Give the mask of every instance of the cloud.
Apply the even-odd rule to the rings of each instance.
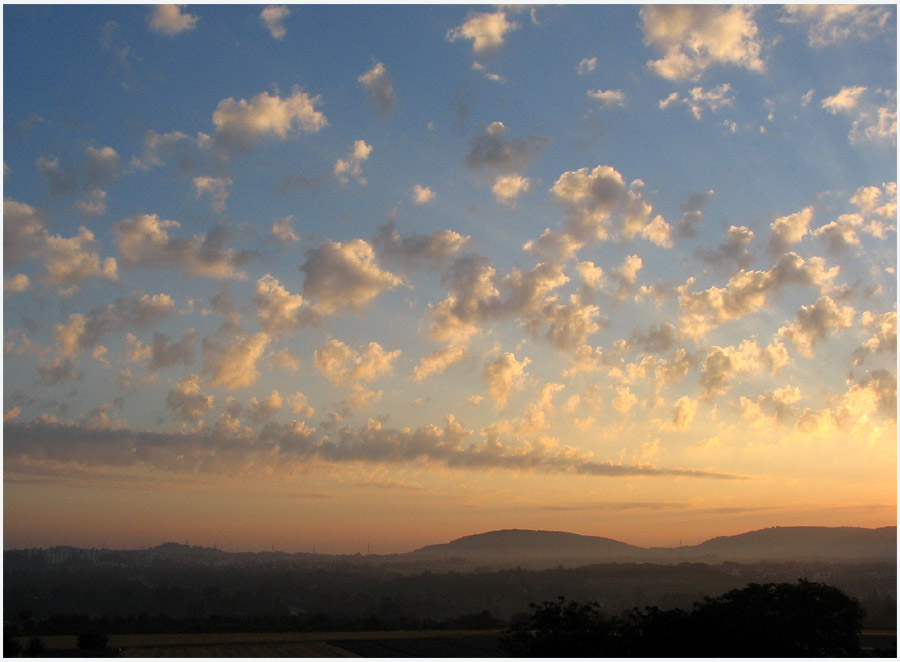
[[[293,228],[293,216],[289,215],[273,223],[271,230],[272,234],[280,244],[285,245],[298,242],[299,238]]]
[[[434,351],[428,355],[423,357],[415,368],[411,378],[415,381],[422,381],[426,378],[434,374],[440,375],[444,373],[449,367],[463,359],[467,355],[468,351],[467,346],[461,345],[451,345]]]
[[[336,386],[346,386],[361,382],[369,383],[383,375],[393,373],[393,362],[402,354],[401,350],[387,352],[377,342],[371,342],[363,351],[355,350],[342,342],[332,339],[324,346],[317,349],[314,354],[314,366]]]
[[[513,175],[504,175],[498,176],[492,188],[492,192],[496,200],[500,203],[512,208],[516,207],[517,199],[520,194],[530,192],[532,187],[529,179],[520,175],[515,174]]]
[[[580,77],[593,71],[597,68],[598,60],[597,56],[592,58],[583,58],[575,68],[576,72]]]
[[[211,204],[213,211],[220,213],[224,211],[226,207],[225,202],[229,196],[232,183],[232,179],[228,177],[223,177],[217,178],[205,176],[193,177],[193,184],[195,189],[196,197],[199,198],[203,195],[207,195],[211,200]]]
[[[277,390],[273,390],[268,397],[258,401],[257,397],[252,397],[247,408],[247,412],[251,419],[258,421],[265,420],[269,418],[282,409],[284,403],[283,399]]]
[[[889,29],[888,22],[892,14],[886,6],[839,4],[825,4],[821,5],[786,5],[784,9],[785,15],[781,20],[787,23],[807,24],[809,45],[816,48],[834,45],[852,38],[867,40]]]
[[[93,309],[88,314],[76,313],[70,315],[65,323],[57,323],[54,328],[54,336],[58,355],[65,357],[75,357],[81,351],[91,349],[96,346],[103,335],[118,332],[128,328],[137,329],[145,329],[175,311],[175,301],[167,294],[148,295],[135,290],[130,295],[118,298],[106,306]]]
[[[148,16],[149,25],[152,30],[160,34],[171,37],[194,29],[199,18],[190,14],[182,13],[182,5],[156,5],[152,14]]]
[[[46,156],[42,155],[37,160],[37,166],[40,173],[47,182],[51,193],[54,195],[66,195],[75,191],[76,185],[75,174],[71,170],[61,168],[59,157],[53,156]]]
[[[361,238],[345,242],[328,241],[318,248],[305,251],[306,260],[299,270],[305,274],[303,286],[303,296],[316,300],[315,306],[317,311],[323,314],[330,314],[344,308],[359,313],[378,295],[401,284],[403,279],[380,268],[371,245]]]
[[[790,215],[777,218],[771,225],[772,236],[770,242],[770,249],[776,253],[782,253],[790,246],[800,242],[808,232],[809,225],[814,215],[813,207],[806,207],[800,211]]]
[[[289,332],[317,323],[320,317],[304,299],[300,294],[292,294],[268,273],[257,281],[255,291],[252,297],[252,302],[256,308],[257,318],[262,329],[273,337],[285,332]]]
[[[232,98],[222,99],[211,117],[216,128],[215,140],[222,146],[239,151],[248,151],[259,139],[266,138],[285,140],[292,134],[298,132],[316,133],[328,124],[327,117],[315,108],[321,101],[320,97],[311,97],[300,89],[295,89],[291,95],[284,98],[264,92],[253,97],[249,102],[243,99],[236,101]]]
[[[246,276],[238,269],[251,257],[250,253],[223,247],[228,232],[221,226],[214,226],[204,235],[196,235],[188,239],[170,236],[169,231],[181,227],[179,222],[172,220],[162,220],[155,214],[139,214],[116,223],[113,227],[119,260],[124,267],[131,269],[172,267],[181,269],[191,275],[200,275],[216,278],[233,278],[242,279]]]
[[[707,91],[700,87],[695,87],[690,90],[690,97],[681,98],[677,92],[672,92],[666,99],[659,101],[659,108],[665,109],[676,104],[682,104],[687,105],[696,120],[701,120],[704,106],[713,112],[717,112],[726,106],[731,106],[734,100],[733,96],[728,96],[732,91],[730,84],[725,83]]]
[[[355,140],[353,151],[348,155],[346,159],[338,159],[334,167],[334,173],[338,180],[343,185],[349,183],[348,175],[354,176],[361,185],[367,185],[367,180],[362,175],[362,163],[368,159],[372,151],[372,146],[366,144],[364,140]]]
[[[507,127],[501,122],[495,121],[485,127],[482,132],[474,136],[470,141],[470,148],[465,160],[466,166],[472,169],[487,167],[495,169],[503,173],[516,173],[521,171],[543,148],[547,141],[534,135],[527,138],[507,139]]]
[[[393,86],[392,80],[383,63],[378,62],[367,72],[359,76],[357,80],[364,86],[369,94],[369,98],[383,116],[388,116],[392,113],[397,101]]]
[[[494,402],[497,409],[501,410],[505,408],[509,397],[512,393],[522,389],[527,375],[525,368],[532,362],[528,357],[519,362],[513,353],[507,352],[485,365],[483,372],[483,376],[487,384],[487,394]]]
[[[685,430],[689,428],[698,408],[699,401],[693,400],[687,396],[683,396],[676,401],[673,410],[672,423],[675,428],[679,430]]]
[[[106,192],[100,189],[94,189],[86,194],[81,200],[76,201],[75,206],[79,215],[86,217],[98,217],[103,215],[106,211],[106,200],[107,196]]]
[[[884,354],[897,354],[897,312],[891,311],[879,315],[866,310],[861,317],[862,326],[865,330],[873,335],[862,344],[853,354],[853,365],[856,366],[862,363],[868,356]]]
[[[632,334],[631,338],[633,343],[638,347],[649,353],[659,353],[667,351],[675,347],[679,337],[677,328],[668,322],[664,322],[658,325],[650,325],[646,331],[636,329]]]
[[[102,260],[96,249],[96,243],[94,233],[84,227],[80,227],[78,236],[67,238],[57,235],[45,236],[42,252],[47,273],[41,282],[47,287],[56,287],[59,294],[65,296],[71,295],[79,289],[81,280],[90,277],[100,277],[112,281],[118,280],[117,263],[115,258],[107,257]]]
[[[734,268],[742,270],[747,269],[752,262],[753,258],[748,248],[755,238],[754,233],[745,226],[730,226],[726,236],[726,240],[715,249],[711,250],[700,248],[696,253],[707,263],[717,267]]]
[[[418,184],[414,186],[412,198],[414,204],[421,205],[428,203],[434,198],[435,194],[429,187]]]
[[[127,429],[91,430],[83,426],[36,421],[26,424],[11,421],[4,424],[4,459],[8,468],[20,459],[38,457],[49,463],[77,463],[83,466],[142,467],[178,474],[209,473],[291,473],[315,460],[341,464],[360,462],[399,464],[418,462],[431,463],[458,469],[466,468],[614,477],[637,476],[674,476],[702,479],[739,479],[737,475],[703,470],[632,465],[592,459],[591,455],[570,446],[560,446],[547,438],[517,445],[507,445],[492,437],[480,443],[470,443],[471,433],[449,415],[441,427],[432,424],[414,429],[390,428],[372,419],[358,429],[342,428],[334,435],[319,437],[314,429],[302,422],[269,425],[249,440],[244,436],[223,434],[224,430],[177,433],[138,432]]]
[[[718,5],[659,5],[643,7],[640,11],[645,44],[653,46],[665,55],[660,59],[647,62],[648,66],[655,74],[671,80],[698,79],[708,67],[715,65],[732,65],[761,73],[765,68],[764,61],[760,58],[761,46],[757,26],[753,19],[755,8],[746,6],[733,6],[728,8]]]
[[[4,290],[4,298],[10,294],[24,292],[31,288],[31,282],[29,277],[25,274],[20,273],[8,278],[4,278],[3,286]]]
[[[275,353],[270,354],[271,363],[273,367],[287,370],[291,372],[297,372],[301,366],[301,360],[293,351],[286,347]]]
[[[52,385],[65,380],[72,379],[79,380],[83,378],[83,373],[76,371],[77,364],[72,358],[57,356],[53,360],[47,359],[40,359],[37,364],[37,370],[45,384]]]
[[[803,306],[797,313],[795,322],[778,330],[777,335],[791,342],[801,355],[807,357],[813,357],[813,347],[819,342],[827,338],[838,330],[851,327],[855,316],[855,310],[850,306],[840,307],[829,296],[822,296],[813,304],[809,306]]]
[[[88,145],[84,151],[85,188],[92,188],[110,184],[118,180],[121,175],[121,167],[120,158],[116,150],[109,146],[98,149]]]
[[[504,44],[506,34],[518,28],[518,24],[507,20],[507,16],[505,11],[500,10],[493,13],[473,13],[462,25],[449,29],[446,35],[448,41],[453,42],[459,39],[473,40],[473,52],[478,53],[495,50]]]
[[[461,235],[451,230],[441,230],[425,235],[412,234],[408,235],[400,235],[396,230],[395,223],[391,222],[379,228],[379,234],[371,240],[380,257],[399,262],[404,268],[415,268],[423,262],[435,269],[449,259],[469,241],[470,237]]]
[[[178,382],[176,386],[170,389],[165,403],[169,408],[173,409],[178,417],[186,421],[192,422],[200,419],[214,407],[214,397],[202,392],[200,388],[200,376],[195,374],[186,376]]]
[[[663,248],[671,248],[673,244],[671,238],[672,228],[661,215],[658,215],[641,230],[641,236],[651,242]]]
[[[838,93],[822,100],[821,107],[833,115],[843,114],[852,118],[851,130],[848,136],[852,144],[863,141],[882,142],[896,146],[897,126],[897,110],[896,91],[877,90],[885,97],[886,105],[880,105],[871,99],[871,95],[864,96],[869,88],[862,86],[849,86],[841,88]]]
[[[729,389],[731,380],[742,374],[757,374],[765,370],[775,375],[783,364],[783,346],[775,343],[762,348],[756,340],[744,340],[737,346],[722,347],[714,346],[709,350],[702,366],[700,382],[701,397],[708,398],[725,393]]]
[[[620,107],[625,105],[625,94],[620,90],[598,90],[588,91],[587,96],[597,102],[601,108],[609,108],[618,106]]]
[[[257,365],[271,339],[267,333],[259,332],[250,336],[240,333],[218,338],[210,336],[205,337],[202,342],[204,373],[211,373],[210,384],[221,386],[234,390],[251,386],[255,383],[260,373]]]
[[[3,204],[3,240],[4,270],[9,270],[37,252],[42,244],[46,233],[44,226],[45,220],[42,214],[30,205],[5,198]]]
[[[770,271],[750,271],[743,269],[733,276],[724,287],[714,287],[698,292],[689,291],[695,279],[690,278],[686,284],[678,288],[680,312],[679,321],[682,333],[692,338],[702,337],[708,331],[730,320],[739,319],[760,309],[765,305],[768,295],[791,285],[800,285],[825,291],[841,270],[836,266],[828,270],[822,257],[812,257],[806,260],[795,253],[784,253]]]
[[[268,29],[273,39],[278,40],[283,40],[286,35],[286,29],[282,23],[291,13],[289,8],[285,6],[279,6],[271,5],[264,8],[261,12],[259,17],[264,26]]]

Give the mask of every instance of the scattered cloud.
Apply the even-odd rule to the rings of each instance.
[[[487,384],[487,393],[497,408],[501,410],[505,408],[511,394],[523,388],[527,374],[524,369],[532,362],[528,357],[519,362],[513,353],[507,352],[485,365],[483,372],[483,376]]]
[[[320,96],[311,97],[300,89],[295,89],[289,97],[282,98],[277,94],[271,95],[267,92],[263,92],[253,97],[249,102],[243,99],[236,101],[232,98],[222,99],[213,113],[212,120],[216,128],[215,141],[224,147],[238,151],[248,151],[262,138],[286,139],[292,134],[298,132],[316,133],[328,124],[326,116],[315,107],[321,102]]]
[[[178,382],[176,386],[170,389],[165,404],[174,411],[178,417],[185,421],[194,422],[204,417],[214,407],[214,396],[201,392],[199,375],[193,374],[185,377]]]
[[[369,94],[369,98],[383,116],[389,116],[393,111],[397,101],[391,77],[383,63],[378,62],[368,71],[358,77],[358,81],[363,85]]]
[[[665,109],[676,104],[684,104],[689,108],[693,117],[697,120],[702,120],[704,107],[713,112],[719,112],[722,108],[733,104],[734,97],[730,96],[732,89],[730,83],[723,83],[712,89],[706,90],[701,87],[695,87],[690,90],[690,97],[681,98],[677,92],[672,92],[666,99],[659,101],[659,108]]]
[[[588,91],[587,96],[598,103],[601,108],[609,108],[618,106],[620,107],[625,105],[625,96],[622,90],[599,90]]]
[[[849,138],[852,143],[858,143],[862,141],[883,142],[896,146],[897,126],[897,107],[896,90],[877,90],[885,99],[881,102],[876,102],[868,93],[868,88],[864,86],[846,86],[834,95],[824,98],[821,103],[822,108],[834,115],[842,114],[853,118]]]
[[[370,383],[382,375],[391,374],[393,370],[393,362],[402,354],[401,350],[387,352],[377,342],[371,342],[363,351],[355,350],[342,342],[332,339],[324,346],[315,350],[313,362],[316,368],[336,386],[346,386],[358,383]]]
[[[515,209],[518,196],[522,193],[530,192],[532,188],[531,182],[528,178],[515,174],[513,175],[502,175],[498,176],[492,188],[492,192],[496,200],[500,203]]]
[[[807,26],[809,45],[816,48],[834,45],[853,38],[867,40],[889,29],[888,22],[892,16],[888,7],[875,5],[829,4],[820,5],[786,5],[783,10],[785,14],[782,18],[782,22],[803,24]]]
[[[153,13],[148,16],[148,20],[151,30],[165,36],[173,37],[179,34],[193,30],[196,26],[199,17],[186,13],[182,13],[182,9],[183,5],[164,5],[155,5]]]
[[[373,148],[362,140],[355,141],[353,151],[348,155],[346,159],[338,159],[334,167],[334,173],[338,180],[343,185],[349,183],[348,175],[353,176],[362,185],[367,185],[367,180],[362,175],[362,163],[368,159],[371,153]]]
[[[473,13],[462,25],[449,29],[446,35],[448,41],[453,42],[459,39],[471,40],[473,44],[473,50],[476,54],[482,52],[495,50],[504,44],[506,34],[518,28],[518,24],[507,19],[506,11],[500,10],[492,13]]]
[[[495,121],[485,127],[482,132],[473,137],[470,141],[470,149],[465,161],[467,167],[474,169],[485,167],[496,169],[502,173],[516,173],[521,171],[543,148],[546,143],[544,139],[533,136],[528,138],[506,139],[507,129],[503,122]]]
[[[575,70],[580,77],[596,70],[598,63],[598,57],[593,57],[591,58],[584,58],[576,65]]]
[[[285,6],[270,5],[264,8],[261,12],[259,17],[264,26],[268,29],[273,39],[278,40],[283,40],[286,35],[286,29],[283,22],[291,13],[289,8]]]

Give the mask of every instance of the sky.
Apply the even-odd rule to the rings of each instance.
[[[173,541],[224,549],[387,553],[505,528],[562,530],[643,545],[673,546],[775,525],[881,526],[896,525],[896,174],[896,6],[368,5],[128,5],[3,5],[4,548],[63,545],[130,549]]]

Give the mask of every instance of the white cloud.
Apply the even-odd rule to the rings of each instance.
[[[421,205],[428,203],[434,198],[435,194],[429,187],[416,184],[413,189],[412,199],[414,204]]]
[[[282,409],[284,403],[283,399],[277,390],[273,390],[269,396],[259,401],[256,397],[252,397],[247,408],[248,415],[253,419],[258,421],[267,419]]]
[[[497,178],[492,188],[492,192],[496,200],[500,203],[510,207],[515,208],[518,195],[524,192],[530,192],[532,187],[529,179],[520,175],[502,175]]]
[[[5,270],[15,266],[38,251],[46,234],[43,215],[30,205],[5,198],[3,204],[3,243],[4,265]]]
[[[360,383],[369,383],[383,375],[393,373],[393,362],[402,354],[401,350],[387,352],[377,342],[372,342],[362,351],[355,350],[342,342],[332,339],[324,346],[317,349],[314,354],[314,366],[336,386],[344,386]]]
[[[420,262],[426,262],[431,268],[436,268],[455,254],[470,238],[449,230],[439,230],[427,235],[401,235],[395,230],[395,223],[391,222],[379,228],[379,234],[373,238],[372,242],[381,257],[399,262],[405,268],[413,268],[419,266]]]
[[[881,105],[866,94],[868,88],[861,86],[844,87],[835,95],[824,98],[820,105],[831,114],[843,114],[852,118],[851,130],[848,137],[853,144],[863,141],[884,142],[895,146],[897,133],[897,103],[895,90],[878,90],[885,98],[886,105]]]
[[[315,307],[318,312],[330,314],[344,307],[358,313],[380,294],[401,284],[403,279],[380,268],[371,245],[361,238],[345,242],[328,241],[319,248],[306,250],[306,262],[299,268],[304,273],[303,296],[316,300]]]
[[[712,89],[706,90],[700,86],[690,89],[690,97],[681,98],[677,92],[672,92],[666,99],[659,101],[659,108],[664,109],[679,103],[686,105],[690,110],[693,117],[697,120],[702,119],[704,107],[714,112],[719,112],[723,107],[733,105],[734,97],[730,96],[732,89],[730,83],[723,83]]]
[[[724,393],[729,389],[731,380],[740,375],[747,374],[757,374],[767,370],[774,375],[781,367],[780,355],[782,347],[774,344],[762,348],[756,340],[744,340],[737,346],[722,347],[714,345],[707,353],[701,371],[700,385],[702,397],[707,398]]]
[[[373,103],[383,115],[389,115],[393,110],[397,101],[393,86],[392,80],[383,63],[378,62],[368,71],[358,77],[358,81],[365,87],[369,94],[370,99]]]
[[[156,5],[152,14],[148,16],[149,25],[152,30],[166,36],[174,36],[194,29],[198,20],[196,16],[182,12],[183,5]]]
[[[643,7],[640,12],[645,43],[654,46],[665,54],[662,59],[647,62],[653,72],[670,80],[697,79],[712,65],[732,65],[758,72],[765,70],[765,65],[760,55],[762,45],[758,35],[758,28],[753,18],[756,8],[747,6],[693,5],[660,5]]]
[[[674,406],[673,411],[672,423],[677,430],[686,430],[690,425],[697,411],[699,401],[693,400],[687,396],[683,396],[677,400]]]
[[[625,96],[622,90],[599,90],[588,91],[587,96],[597,102],[600,107],[607,108],[625,105]]]
[[[338,159],[334,167],[334,174],[342,185],[349,183],[348,175],[354,176],[361,185],[367,185],[367,180],[362,175],[362,163],[368,159],[372,151],[372,146],[366,144],[364,140],[355,140],[353,151],[348,155],[346,159]]]
[[[284,98],[264,92],[253,97],[249,102],[243,99],[236,101],[232,98],[222,99],[211,117],[216,128],[216,140],[224,146],[244,151],[250,149],[259,138],[269,137],[284,140],[294,132],[316,133],[327,125],[327,120],[324,114],[315,108],[321,100],[319,96],[313,97],[296,88],[290,96]]]
[[[279,40],[283,40],[286,35],[286,29],[282,23],[291,13],[289,8],[285,6],[279,6],[271,5],[264,8],[261,12],[259,18],[264,25],[269,31],[273,39]]]
[[[20,293],[26,291],[30,288],[31,284],[30,278],[25,274],[20,273],[8,278],[4,278],[4,297],[5,297],[13,293]]]
[[[789,23],[803,23],[808,25],[808,39],[811,46],[818,48],[836,44],[852,38],[868,39],[887,30],[891,13],[887,6],[840,4],[811,4],[807,5],[786,5],[784,9],[786,16],[781,19]]]
[[[258,280],[252,299],[260,326],[265,332],[273,336],[300,328],[314,323],[318,320],[318,316],[299,294],[292,294],[268,273]]]
[[[504,409],[511,394],[523,388],[527,375],[524,369],[532,362],[528,357],[524,358],[521,362],[517,360],[514,354],[508,352],[503,354],[493,361],[485,365],[483,376],[487,384],[487,394],[494,402],[498,409]]]
[[[505,34],[518,28],[518,23],[508,21],[505,11],[501,10],[493,13],[475,13],[461,25],[450,29],[446,35],[447,40],[451,42],[461,39],[473,40],[473,49],[475,53],[496,49],[503,45]]]

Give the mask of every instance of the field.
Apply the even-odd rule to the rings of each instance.
[[[119,657],[408,657],[488,657],[500,655],[496,644],[499,631],[467,630],[446,631],[390,631],[368,632],[294,633],[226,633],[111,635],[108,647],[112,650],[120,649]],[[40,638],[49,656],[69,656],[77,652],[77,636],[47,636]],[[26,647],[29,640],[22,638],[19,643]]]

